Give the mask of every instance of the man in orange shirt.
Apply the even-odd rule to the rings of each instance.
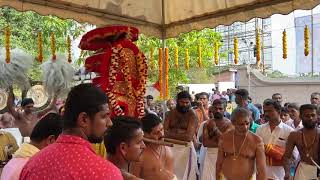
[[[200,92],[197,101],[197,109],[195,111],[198,118],[197,132],[200,125],[201,123],[209,119],[208,117],[209,103],[209,97],[208,93],[202,92]]]

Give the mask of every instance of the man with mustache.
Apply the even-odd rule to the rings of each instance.
[[[177,100],[176,108],[168,113],[165,118],[164,123],[164,131],[165,137],[170,139],[182,141],[187,143],[187,146],[183,145],[175,145],[172,149],[173,153],[175,156],[174,169],[174,173],[179,180],[186,180],[184,179],[195,180],[196,178],[197,165],[197,161],[196,152],[193,143],[195,139],[195,135],[197,126],[198,119],[195,113],[191,108],[191,97],[189,93],[185,91],[178,93]]]
[[[141,128],[141,123],[136,119],[132,117],[120,116],[113,119],[113,126],[108,129],[105,138],[105,142],[106,149],[108,153],[108,160],[110,161],[120,169],[124,180],[136,180],[141,179],[129,173],[129,164],[132,162],[136,162],[140,161],[143,152],[146,146],[143,141],[144,134]]]
[[[224,103],[220,99],[216,99],[209,108],[209,120],[208,120],[201,124],[198,132],[198,136],[199,140],[202,144],[200,151],[200,159],[199,157],[200,165],[200,180],[215,179],[216,174],[215,169],[215,166],[211,165],[216,163],[218,151],[218,145],[220,137],[223,133],[234,128],[230,120],[224,117]]]
[[[317,167],[316,165],[319,161],[319,144],[320,130],[316,127],[317,121],[317,106],[310,104],[305,104],[300,107],[300,117],[302,120],[303,128],[296,131],[291,132],[288,138],[286,149],[284,156],[285,179],[290,179],[290,160],[294,147],[297,147],[301,159],[296,169],[294,180],[304,180],[308,179],[309,180],[318,179],[317,174]]]
[[[110,111],[108,105],[108,99],[105,93],[100,89],[91,84],[87,83],[78,85],[72,88],[68,95],[65,105],[65,111],[63,119],[63,129],[62,133],[54,143],[40,151],[31,158],[24,167],[20,176],[20,180],[37,180],[50,179],[71,180],[69,179],[86,180],[88,179],[93,180],[123,180],[119,169],[110,162],[97,155],[92,148],[91,143],[102,143],[106,129],[112,125],[110,118]]]
[[[140,161],[132,164],[131,169],[132,174],[136,176],[145,180],[170,180],[174,179],[173,169],[174,159],[172,152],[170,148],[163,145],[152,143],[146,143],[146,148],[143,152]],[[161,119],[157,116],[153,114],[148,114],[141,119],[142,124],[142,128],[144,132],[144,137],[154,140],[158,141],[162,141],[164,136],[164,131],[163,126],[161,123]]]

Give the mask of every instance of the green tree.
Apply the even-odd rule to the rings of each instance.
[[[166,40],[166,45],[169,49],[169,87],[171,95],[174,95],[176,92],[176,88],[178,84],[194,83],[208,83],[212,82],[213,77],[213,73],[216,68],[214,64],[213,57],[213,46],[216,41],[221,45],[222,36],[218,33],[211,29],[205,29],[201,31],[193,31],[186,33],[182,34],[175,38],[171,38]],[[152,71],[150,68],[150,61],[148,61],[149,69],[148,78],[149,82],[155,83],[158,79],[158,48],[163,47],[160,39],[153,37],[147,37],[141,34],[137,44],[140,48],[145,54],[149,59],[150,55],[150,49],[153,48],[154,50],[154,61],[155,69]],[[179,68],[175,70],[174,59],[174,49],[178,46],[178,52]],[[185,68],[185,49],[189,50],[189,57],[190,68],[188,72]],[[202,51],[202,61],[203,67],[199,69],[198,60],[199,55],[198,51],[198,47],[200,44]],[[225,53],[221,53],[220,57],[226,56]]]

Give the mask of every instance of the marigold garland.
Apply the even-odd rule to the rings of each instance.
[[[309,29],[307,25],[306,25],[304,29],[304,55],[307,56],[309,55]]]
[[[38,32],[38,62],[41,63],[43,62],[43,40],[42,33],[40,32]]]
[[[234,37],[234,64],[237,65],[238,63],[239,52],[238,51],[238,38],[236,37]]]
[[[202,48],[200,43],[198,46],[198,62],[199,68],[202,68]]]
[[[215,42],[214,45],[214,59],[215,65],[218,65],[219,63],[219,46],[218,42]]]
[[[287,59],[287,37],[286,30],[284,30],[283,33],[282,41],[283,55],[283,59]]]
[[[158,65],[159,69],[159,73],[158,77],[159,75],[159,79],[160,95],[160,99],[163,99],[163,84],[162,73],[163,75],[162,71],[163,67],[163,62],[162,58],[163,56],[163,52],[162,48],[159,48],[159,56]]]
[[[168,99],[169,97],[169,52],[168,48],[165,48],[165,99]]]
[[[178,70],[179,69],[179,65],[178,54],[178,47],[175,47],[174,54],[174,55],[175,69]]]
[[[10,30],[10,29],[11,28],[7,27],[5,29],[5,44],[6,56],[6,60],[5,58],[6,63],[10,63],[10,33],[11,35]]]
[[[68,62],[71,63],[72,62],[71,51],[71,40],[70,36],[67,36],[67,44],[68,58]]]
[[[153,54],[154,56],[154,48],[150,48],[150,54],[149,58],[150,68],[153,72],[154,68],[155,68]]]
[[[261,56],[260,58],[261,51],[261,47],[260,34],[259,29],[256,29],[256,62],[257,66],[260,66]]]
[[[189,70],[190,66],[189,68],[189,61],[190,57],[189,59],[189,53],[188,49],[185,49],[185,69],[188,70]]]
[[[51,33],[50,43],[51,47],[52,60],[55,60],[56,58],[56,46],[55,37],[54,33]]]

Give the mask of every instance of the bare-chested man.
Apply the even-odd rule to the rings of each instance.
[[[197,124],[197,117],[195,113],[191,108],[191,97],[189,93],[185,91],[183,91],[177,94],[177,103],[176,108],[168,113],[165,118],[164,124],[165,138],[168,138],[188,142],[188,146],[180,145],[176,145],[172,148],[171,148],[175,156],[174,169],[174,173],[179,180],[192,179],[190,180],[196,179],[197,163],[197,159],[195,149],[193,145],[193,140],[195,139],[195,135]]]
[[[38,112],[34,112],[34,103],[32,99],[28,98],[22,100],[21,105],[23,111],[22,112],[16,111],[15,107],[14,106],[14,96],[12,87],[10,88],[9,89],[9,94],[7,102],[7,106],[9,111],[13,116],[15,119],[15,124],[19,129],[23,137],[28,137],[30,136],[34,126],[40,118],[50,111],[54,109],[57,98],[56,95],[53,99],[51,103],[47,108],[43,110]]]
[[[317,169],[316,165],[319,161],[319,144],[320,130],[316,127],[317,119],[317,113],[316,115],[317,108],[315,105],[309,104],[305,104],[300,107],[300,120],[302,118],[303,128],[296,131],[291,132],[288,138],[286,149],[284,156],[285,179],[290,179],[290,159],[292,155],[294,147],[297,147],[300,155],[300,161],[296,169],[294,180],[309,180],[318,179],[317,174]]]
[[[266,180],[266,164],[264,150],[264,145],[261,138],[249,131],[250,123],[250,117],[251,115],[249,111],[243,108],[238,108],[233,111],[231,116],[231,120],[235,128],[235,129],[222,134],[219,143],[218,158],[216,164],[216,179],[239,180],[248,180],[252,178],[256,165],[257,171],[257,180]]]
[[[152,143],[146,143],[146,147],[141,157],[139,162],[132,164],[131,169],[132,174],[145,180],[171,180],[174,178],[173,169],[174,162],[173,160],[173,156],[172,152],[170,148],[163,145],[156,144]],[[144,131],[144,137],[154,140],[158,141],[162,141],[164,136],[163,126],[161,123],[161,119],[157,116],[153,114],[148,114],[141,119],[143,131]]]
[[[205,121],[201,126],[198,132],[198,136],[200,141],[202,142],[202,146],[200,150],[200,156],[199,160],[200,166],[200,174],[201,180],[215,179],[216,173],[214,164],[216,163],[218,151],[218,145],[220,136],[225,132],[229,130],[233,129],[233,125],[229,119],[224,118],[224,103],[220,99],[216,99],[209,108],[209,120]]]

